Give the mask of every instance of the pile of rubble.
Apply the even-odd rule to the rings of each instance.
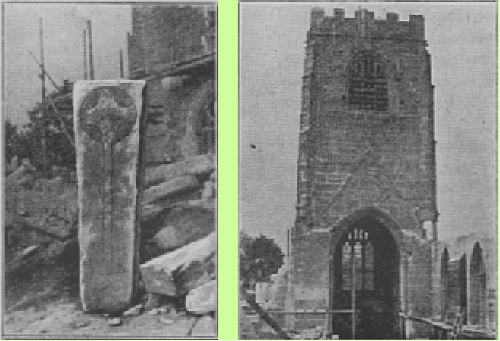
[[[180,312],[185,311],[189,314],[203,317],[197,323],[204,322],[204,330],[212,328],[215,337],[215,316],[217,305],[217,235],[215,228],[217,177],[214,154],[196,155],[180,162],[152,166],[146,168],[145,187],[143,202],[141,232],[142,230],[141,275],[141,284],[147,294],[147,301],[128,310],[124,315],[146,312],[152,314],[175,310]]]
[[[36,168],[31,165],[30,159],[23,159],[20,166],[18,166],[18,161],[16,157],[11,160],[10,164],[6,164],[6,170],[7,176],[6,181],[6,185],[15,185],[25,187],[27,186],[32,187],[35,179],[35,175]]]
[[[139,291],[143,293],[127,311],[106,316],[107,325],[121,330],[128,328],[134,319],[140,320],[153,318],[173,332],[180,325],[186,324],[189,336],[214,337],[216,333],[217,284],[216,279],[217,263],[216,204],[217,176],[214,154],[204,154],[174,163],[146,166],[145,185],[142,202],[140,254],[140,278]],[[35,170],[27,160],[10,174],[7,179],[13,189],[23,186],[26,198],[48,203],[64,200],[71,209],[61,213],[61,205],[50,205],[58,207],[57,212],[51,212],[51,208],[44,209],[38,214],[29,209],[12,210],[6,220],[9,230],[16,231],[12,240],[22,238],[13,252],[14,256],[7,258],[7,268],[13,270],[30,267],[34,264],[39,267],[58,260],[70,250],[75,261],[64,260],[74,265],[76,273],[74,277],[78,281],[78,237],[76,184],[69,185],[60,176],[53,179],[36,179]],[[64,184],[64,190],[53,191],[47,189],[58,186]],[[36,199],[39,192],[53,197]],[[12,198],[7,195],[7,202]]]
[[[30,160],[26,158],[22,160],[20,166],[17,157],[13,157],[10,163],[6,164],[5,170],[6,174],[5,184],[8,186],[20,187],[26,189],[33,189],[39,191],[43,191],[45,183],[52,184],[67,182],[76,183],[76,171],[71,171],[66,167],[53,165],[46,173],[44,178],[39,170],[31,164]]]
[[[52,262],[69,247],[77,247],[77,194],[76,183],[69,182],[69,171],[61,167],[53,167],[52,173],[54,177],[50,179],[44,178],[31,163],[28,159],[23,159],[19,167],[15,157],[6,169],[5,188],[5,222],[6,270],[7,274],[14,272],[23,267],[30,267]]]

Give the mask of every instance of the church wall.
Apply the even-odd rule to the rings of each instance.
[[[164,4],[139,5],[132,5],[132,32],[128,40],[129,77],[133,79],[146,79],[145,108],[148,117],[145,135],[145,187],[142,200],[142,238],[144,246],[140,253],[140,263],[145,262],[165,252],[180,248],[204,237],[216,230],[217,174],[216,142],[217,117],[216,88],[216,52],[209,38],[215,39],[214,23],[209,20],[215,12],[215,6],[188,6]]]
[[[293,241],[294,248],[293,253],[294,271],[292,281],[293,295],[295,310],[318,309],[329,310],[329,303],[328,299],[329,291],[329,255],[330,242],[329,233],[325,231],[320,232],[312,231],[307,234],[300,236],[300,239]],[[295,321],[295,326],[298,330],[308,328],[312,328],[318,325],[324,325],[324,315],[296,315],[294,319]]]
[[[129,53],[130,59],[129,64],[130,74],[142,69],[147,73],[154,72],[159,66],[187,59],[213,50],[215,39],[215,10],[213,6],[198,6],[164,5],[153,6],[149,5],[134,5],[132,17],[132,33],[129,37]]]
[[[213,147],[207,148],[200,140],[200,115],[215,102],[215,67],[212,61],[208,66],[171,77],[148,81],[146,107],[151,117],[146,132],[146,163],[153,164],[173,163],[191,158],[196,155],[215,152]],[[149,5],[134,5],[132,12],[132,33],[129,37],[129,72],[132,77],[150,76],[167,66],[183,61],[189,65],[189,59],[208,53],[213,53],[215,45],[215,6]]]
[[[180,77],[169,77],[149,85],[148,92],[148,106],[158,113],[157,122],[148,124],[146,136],[146,162],[152,164],[178,162],[199,154],[204,150],[199,148],[199,143],[197,134],[198,118],[200,111],[205,110],[215,99],[215,88],[213,78],[209,76],[199,77],[184,76]]]
[[[314,98],[314,107],[309,109],[311,124],[309,142],[315,146],[312,152],[314,159],[310,164],[310,186],[313,212],[321,211],[330,203],[332,196],[336,193],[347,176],[356,170],[356,163],[370,147],[374,155],[366,161],[373,163],[374,170],[389,178],[401,195],[403,200],[414,207],[419,207],[423,220],[433,220],[435,216],[435,187],[433,161],[433,132],[430,126],[432,120],[431,89],[428,59],[423,43],[379,43],[371,44],[387,63],[389,112],[375,112],[363,110],[350,110],[347,100],[347,74],[348,64],[356,50],[362,45],[361,40],[324,37],[317,37],[312,33],[310,37],[314,52],[314,82],[310,96]],[[419,228],[414,226],[402,226],[402,228]]]
[[[432,241],[424,241],[419,237],[406,237],[408,265],[409,265],[408,274],[408,302],[408,312],[414,316],[422,316],[431,317],[433,313],[433,307],[432,300],[440,297],[433,297],[432,276],[432,254],[431,250],[432,246]]]
[[[423,17],[410,15],[410,21],[399,21],[397,15],[389,13],[386,20],[373,20],[373,13],[364,10],[356,11],[356,18],[345,18],[342,10],[335,10],[334,16],[325,16],[321,9],[313,9],[311,13],[311,27],[308,37],[304,70],[297,186],[297,213],[295,237],[292,241],[294,270],[293,278],[295,309],[335,307],[329,300],[332,251],[347,221],[367,210],[372,210],[388,221],[382,224],[389,229],[396,242],[400,256],[399,302],[401,310],[407,309],[417,316],[432,316],[436,311],[434,301],[439,301],[439,291],[436,287],[435,246],[422,227],[423,222],[437,221],[434,137],[434,115],[430,57],[425,47]],[[373,50],[385,64],[388,106],[386,111],[355,109],[349,102],[348,73],[350,64],[355,54],[364,50]],[[296,294],[305,288],[321,299],[299,299]]]

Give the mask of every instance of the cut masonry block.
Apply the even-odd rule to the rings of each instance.
[[[217,234],[214,232],[208,236],[162,256],[155,258],[140,266],[142,276],[147,292],[167,295],[172,296],[181,296],[193,289],[212,281],[216,278],[216,270]]]
[[[145,122],[143,111],[145,81],[80,81],[75,84],[73,100],[75,137],[77,160],[80,260],[80,294],[84,311],[120,311],[126,309],[130,304],[135,292],[138,275],[138,247],[140,215],[140,196],[144,175],[140,168],[143,145],[142,139]]]

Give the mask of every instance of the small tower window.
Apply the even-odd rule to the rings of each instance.
[[[350,106],[354,109],[359,109],[383,111],[388,110],[387,83],[385,68],[382,60],[375,55],[372,51],[364,51],[356,54],[349,68],[348,75],[348,101]]]

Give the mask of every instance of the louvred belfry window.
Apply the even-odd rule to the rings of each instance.
[[[369,233],[361,229],[355,229],[347,234],[347,238],[342,247],[342,290],[350,290],[354,279],[355,290],[374,290],[374,247],[369,238]]]
[[[383,111],[388,111],[387,79],[385,67],[383,61],[371,51],[363,51],[356,54],[349,68],[348,75],[348,102],[352,109],[359,109]]]

